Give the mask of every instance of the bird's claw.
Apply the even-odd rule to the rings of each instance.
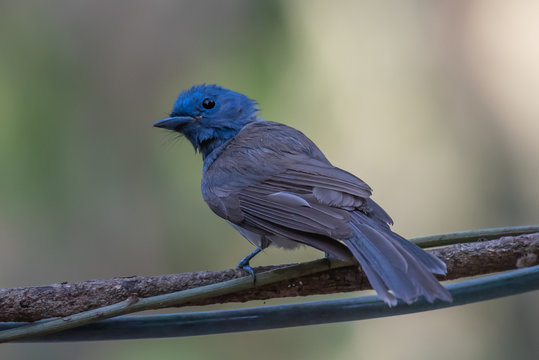
[[[253,280],[253,284],[257,283],[256,282],[256,275],[253,269],[248,263],[248,261],[246,264],[242,264],[241,261],[239,265],[238,263],[237,269],[239,269],[247,272],[252,276]]]

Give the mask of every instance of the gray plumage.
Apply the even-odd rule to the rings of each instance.
[[[371,188],[359,178],[332,165],[312,141],[299,131],[285,125],[260,119],[256,115],[256,108],[247,120],[243,107],[237,116],[241,125],[229,136],[220,136],[217,143],[211,143],[211,151],[205,152],[206,139],[198,143],[192,139],[193,145],[203,153],[204,167],[201,187],[204,200],[215,213],[226,220],[251,242],[259,248],[274,245],[285,248],[294,248],[301,245],[311,246],[342,260],[357,260],[366,274],[372,286],[383,300],[392,307],[399,297],[409,304],[423,294],[430,303],[436,299],[451,301],[451,296],[432,274],[445,274],[446,267],[444,263],[390,230],[391,219],[385,211],[370,198]],[[221,96],[218,90],[215,96],[204,85],[198,89],[204,102],[210,95],[215,103],[234,100],[226,97],[228,90]],[[160,127],[170,128],[171,119],[186,117],[178,111],[170,119],[155,124]],[[173,128],[189,137],[189,131],[175,121]],[[175,104],[175,110],[184,108],[185,99],[181,101],[182,93]]]

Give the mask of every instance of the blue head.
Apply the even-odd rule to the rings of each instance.
[[[257,107],[255,102],[244,95],[215,85],[198,85],[180,93],[174,104],[170,117],[157,121],[153,126],[170,130],[183,134],[192,144],[196,151],[200,151],[204,159],[215,149],[237,134],[245,125],[256,120]]]

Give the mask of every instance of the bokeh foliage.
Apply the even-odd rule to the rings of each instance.
[[[188,143],[150,127],[153,122],[167,114],[178,91],[200,82],[217,83],[247,94],[259,101],[262,117],[296,126],[317,142],[334,163],[364,178],[375,190],[375,197],[396,220],[396,230],[407,237],[477,228],[537,223],[539,194],[536,183],[539,172],[539,110],[532,95],[539,86],[539,71],[536,8],[525,2],[467,2],[283,1],[121,1],[108,3],[53,1],[8,1],[0,1],[0,282],[5,287],[137,274],[144,275],[232,267],[252,247],[206,207],[199,192],[201,162]],[[0,358],[99,358],[272,359],[278,357],[305,359],[345,358],[468,358],[481,359],[528,358],[539,352],[534,335],[538,333],[537,293],[436,312],[352,323],[198,338],[79,344],[5,345],[0,351]],[[301,261],[321,256],[314,250],[291,252],[269,249],[257,259],[257,264]]]

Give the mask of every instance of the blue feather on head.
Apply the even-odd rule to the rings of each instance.
[[[237,134],[243,127],[249,123],[257,120],[257,103],[244,95],[221,87],[217,85],[211,85],[201,84],[181,92],[175,102],[169,117],[156,122],[154,126],[176,131],[184,135],[192,144],[196,151],[200,151],[205,158],[215,149]]]

